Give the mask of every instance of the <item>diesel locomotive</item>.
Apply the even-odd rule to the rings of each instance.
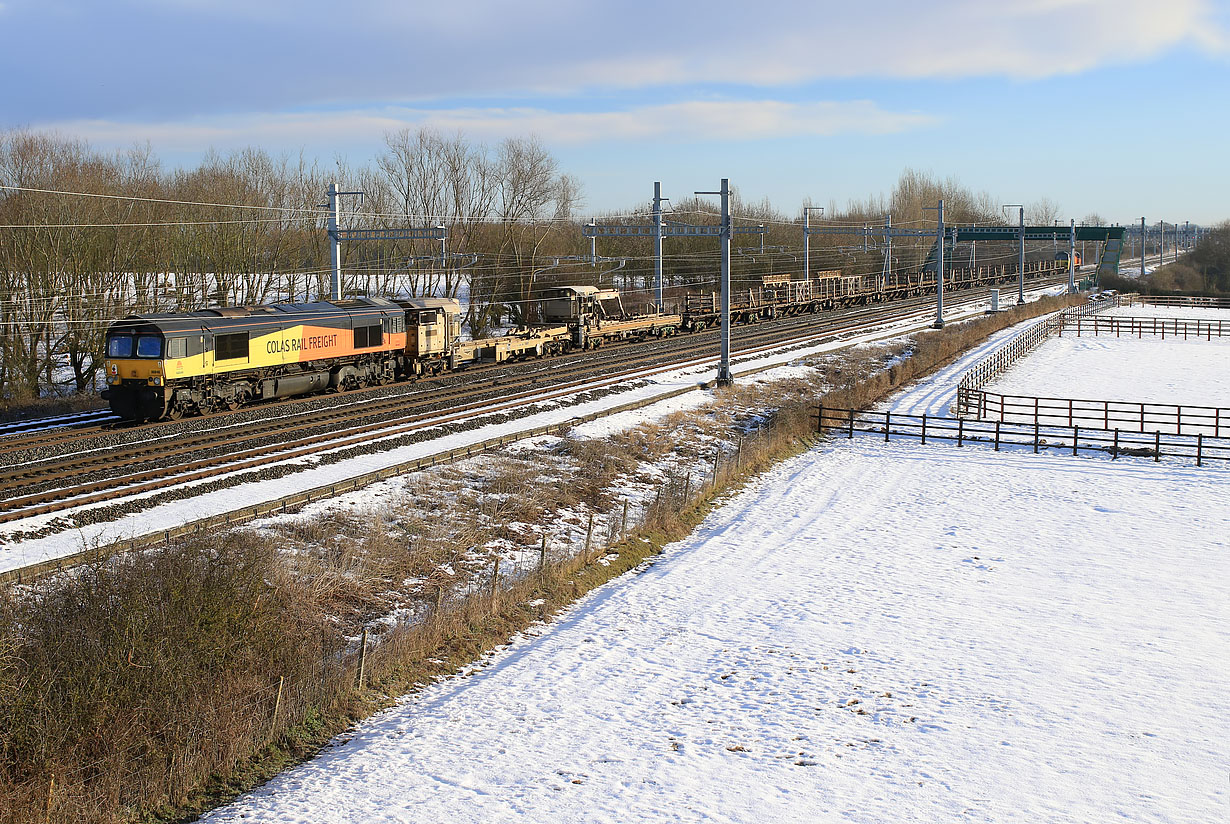
[[[399,304],[380,298],[362,298],[353,300],[231,308],[213,308],[193,312],[135,315],[113,323],[107,331],[105,371],[107,386],[102,395],[117,415],[132,420],[171,418],[237,408],[257,399],[280,398],[326,390],[342,391],[395,380],[407,346],[406,312]]]

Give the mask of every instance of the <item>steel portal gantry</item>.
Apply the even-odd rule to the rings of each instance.
[[[722,237],[722,225],[711,226],[688,224],[663,219],[661,189],[660,181],[654,183],[653,224],[597,224],[595,220],[583,225],[583,236],[591,239],[591,257],[597,260],[596,241],[597,237],[652,237],[654,241],[654,252],[656,283],[656,305],[659,311],[664,311],[663,284],[663,264],[662,239],[668,237],[703,236]],[[733,234],[760,234],[761,253],[764,251],[763,238],[767,230],[762,223],[756,226],[734,227]]]
[[[327,231],[331,247],[331,267],[332,271],[330,295],[331,300],[341,300],[341,258],[340,241],[345,239],[356,240],[405,240],[422,239],[437,240],[441,242],[440,261],[444,262],[447,258],[446,244],[447,240],[447,230],[445,226],[399,229],[343,229],[339,227],[339,213],[338,198],[343,195],[363,195],[361,191],[349,192],[339,191],[336,184],[330,183],[327,188],[328,204],[321,204],[328,209]]]

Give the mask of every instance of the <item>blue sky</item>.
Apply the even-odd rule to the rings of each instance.
[[[724,1],[591,3],[544,0],[437,2],[277,0],[0,0],[0,68],[9,80],[0,101],[0,126],[56,130],[110,150],[148,141],[166,164],[192,164],[210,147],[225,151],[250,145],[364,165],[380,150],[385,131],[419,124],[459,130],[482,142],[535,132],[584,187],[586,214],[641,205],[657,180],[677,199],[729,177],[747,199],[769,198],[782,210],[888,192],[904,166],[922,169],[1014,203],[1048,197],[1077,220],[1093,210],[1119,223],[1140,217],[1208,223],[1229,218],[1230,167],[1221,137],[1230,131],[1230,8],[1210,0],[973,0],[729,3]]]

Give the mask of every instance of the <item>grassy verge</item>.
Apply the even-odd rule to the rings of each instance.
[[[0,822],[182,820],[237,794],[311,754],[348,726],[405,693],[458,670],[535,623],[549,619],[585,593],[637,566],[700,523],[717,497],[814,442],[812,405],[863,407],[940,366],[1005,325],[1068,305],[1071,299],[1050,299],[876,349],[818,359],[807,377],[769,384],[748,382],[718,392],[713,404],[602,439],[577,437],[434,470],[403,480],[378,508],[305,513],[149,553],[132,555],[0,593]]]

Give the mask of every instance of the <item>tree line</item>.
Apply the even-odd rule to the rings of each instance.
[[[458,296],[466,306],[469,331],[480,335],[505,316],[516,323],[533,318],[535,296],[555,283],[615,283],[630,291],[628,304],[637,308],[652,299],[653,267],[650,238],[601,238],[593,261],[584,229],[582,188],[536,137],[511,138],[491,146],[425,128],[386,133],[383,148],[368,164],[352,167],[343,159],[323,169],[319,163],[254,147],[227,154],[210,152],[193,168],[166,169],[148,146],[107,154],[69,136],[24,130],[0,132],[0,244],[0,397],[8,403],[57,391],[91,391],[101,368],[106,322],[129,314],[318,299],[329,294],[330,260],[322,200],[331,181],[364,195],[344,197],[342,225],[349,228],[446,227],[448,240],[381,240],[343,243],[343,287],[345,294]],[[825,220],[878,226],[888,212],[896,225],[934,226],[934,203],[943,196],[951,222],[1003,223],[996,201],[957,183],[907,169],[889,196],[825,209]],[[736,283],[753,284],[764,272],[801,270],[801,210],[784,213],[768,202],[746,203],[735,191],[732,210],[739,225],[764,224],[764,236],[738,236],[733,267]],[[665,279],[672,289],[716,289],[718,249],[712,238],[670,238],[664,260]],[[882,271],[884,253],[856,236],[812,237],[812,270],[837,269],[866,274]],[[700,225],[718,222],[716,203],[694,198],[676,202],[667,218]],[[893,268],[907,271],[921,263],[930,243],[894,243]],[[599,222],[649,223],[647,203],[623,213],[603,216]],[[1047,201],[1034,205],[1031,220],[1047,223],[1057,207]]]

